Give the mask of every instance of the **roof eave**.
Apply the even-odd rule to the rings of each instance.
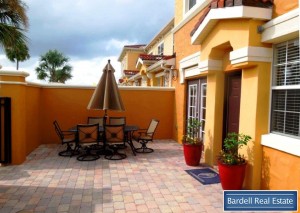
[[[203,21],[199,26],[198,28],[192,36],[191,38],[191,42],[193,45],[197,45],[201,44],[206,37],[212,30],[219,20],[230,19],[234,19],[249,18],[263,20],[271,20],[272,16],[272,8],[264,8],[245,6],[236,6],[234,7],[227,7],[223,8],[211,9]]]

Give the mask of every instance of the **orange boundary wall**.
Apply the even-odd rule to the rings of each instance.
[[[30,83],[26,83],[24,80],[27,75],[23,73],[20,77],[18,72],[12,72],[12,75],[19,75],[16,77],[9,77],[0,75],[0,97],[11,97],[12,109],[12,164],[20,164],[26,160],[26,156],[41,144],[46,144],[61,143],[54,130],[53,121],[57,120],[63,129],[67,129],[79,123],[86,123],[88,116],[104,116],[103,110],[88,110],[87,106],[95,88],[95,87],[80,86],[52,85],[42,85]],[[173,130],[174,122],[173,118],[174,96],[174,88],[143,88],[128,87],[119,89],[121,94],[125,108],[125,112],[108,111],[108,116],[126,116],[127,123],[137,125],[141,128],[147,128],[151,119],[155,118],[160,120],[159,126],[155,135],[155,139],[171,139],[173,135]]]

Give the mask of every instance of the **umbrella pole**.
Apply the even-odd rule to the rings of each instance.
[[[108,118],[107,114],[107,110],[105,108],[104,113],[105,111],[104,116],[104,127],[106,125],[107,119]]]

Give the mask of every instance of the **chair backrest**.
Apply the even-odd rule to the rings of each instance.
[[[56,120],[53,122],[55,130],[60,139],[63,140],[64,138],[63,132],[62,131],[57,121]]]
[[[77,127],[77,135],[78,143],[82,144],[83,143],[97,143],[99,140],[99,124],[97,123],[95,124],[78,124]]]
[[[109,125],[125,125],[126,123],[126,117],[109,117]]]
[[[125,138],[124,129],[125,126],[123,125],[112,125],[108,124],[110,125],[105,125],[104,130],[105,128],[105,139],[107,143],[116,144],[120,144],[124,143]]]
[[[104,117],[88,117],[88,119],[87,123],[90,124],[97,124],[98,122],[99,126],[103,126],[104,121]]]
[[[156,119],[152,119],[147,130],[147,133],[146,134],[152,137],[153,137],[154,134],[159,122],[160,121]]]

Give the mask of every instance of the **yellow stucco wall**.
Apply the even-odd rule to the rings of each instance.
[[[205,162],[211,165],[216,165],[217,156],[222,147],[223,129],[224,89],[225,77],[227,73],[238,70],[242,73],[241,105],[240,108],[240,132],[250,135],[254,141],[241,152],[248,158],[249,163],[244,187],[248,189],[256,189],[260,188],[260,184],[262,149],[260,142],[260,135],[268,132],[268,120],[270,81],[270,63],[255,62],[251,62],[232,65],[229,59],[229,52],[250,46],[270,48],[271,44],[264,44],[260,42],[262,36],[257,33],[257,26],[263,25],[262,21],[246,19],[232,19],[219,21],[203,41],[201,45],[190,46],[190,39],[189,35],[199,17],[195,17],[179,30],[175,32],[175,47],[177,68],[181,59],[201,50],[199,61],[204,61],[213,59],[222,61],[223,67],[223,71],[217,70],[208,70],[208,72],[193,77],[194,79],[207,75],[207,89],[205,139]],[[176,96],[177,123],[178,135],[183,134],[184,130],[185,110],[185,106],[186,94],[184,89],[185,85],[176,84]]]
[[[136,66],[137,60],[140,54],[143,54],[140,52],[135,52],[131,51],[126,53],[127,57],[127,68],[125,69],[132,70],[137,70]]]
[[[182,21],[183,17],[183,0],[175,0],[175,8],[174,21],[174,25],[176,26]]]
[[[153,53],[151,54],[155,55],[158,55],[158,46],[162,43],[164,43],[164,55],[172,55],[173,53],[173,34],[171,30],[164,35],[158,40],[157,40],[155,44],[148,49],[150,50],[147,50],[147,54]]]

